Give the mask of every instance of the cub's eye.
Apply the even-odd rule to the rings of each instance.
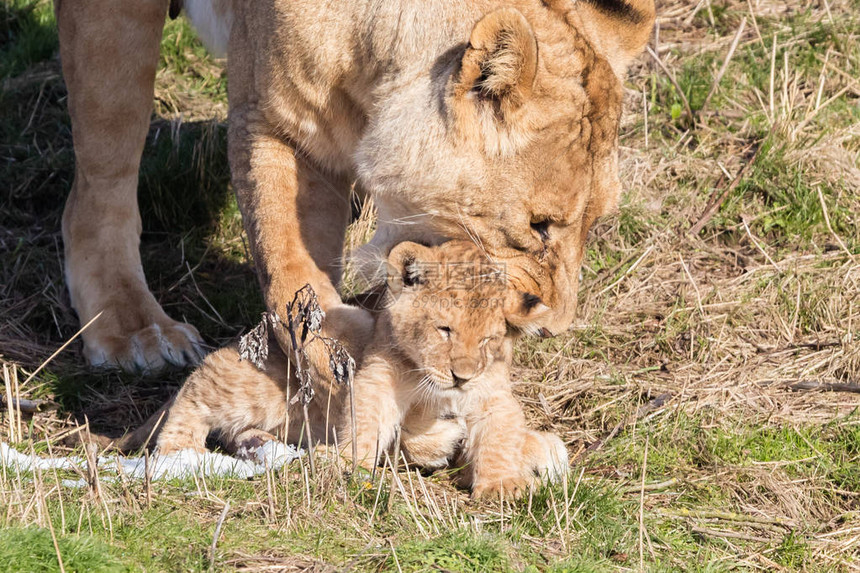
[[[483,347],[492,342],[493,343],[497,342],[501,337],[499,336],[489,336],[491,337],[486,337],[481,340],[480,346]]]
[[[451,332],[451,328],[447,326],[441,326],[436,328],[444,340],[449,340],[450,338]]]
[[[530,225],[533,231],[535,231],[543,242],[549,241],[549,220],[545,219],[541,220],[536,220],[531,222]]]

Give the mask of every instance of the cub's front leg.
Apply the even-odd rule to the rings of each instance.
[[[464,418],[452,410],[439,409],[435,404],[419,403],[406,413],[401,429],[401,450],[409,464],[428,470],[436,470],[450,465],[462,449],[467,437],[467,428]]]
[[[522,408],[513,395],[509,383],[495,385],[467,414],[468,436],[459,463],[464,467],[460,476],[461,484],[471,488],[473,497],[504,495],[516,497],[541,479],[555,480],[567,471],[568,456],[565,446],[557,436],[528,429]]]
[[[408,403],[404,403],[407,397],[398,395],[397,381],[398,371],[380,357],[370,356],[362,367],[354,382],[355,416],[354,432],[356,461],[368,470],[375,466],[392,444]],[[341,444],[341,454],[348,459],[352,458],[353,423],[349,401],[345,399],[344,410],[341,416],[342,422],[338,434]]]

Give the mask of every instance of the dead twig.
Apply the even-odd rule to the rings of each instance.
[[[645,404],[638,408],[636,414],[619,423],[604,437],[599,439],[587,447],[580,455],[577,459],[581,459],[590,452],[598,451],[609,441],[613,439],[619,432],[624,427],[633,423],[664,406],[675,394],[667,392],[659,395]]]
[[[659,514],[669,517],[681,518],[714,519],[735,522],[739,522],[774,525],[778,525],[790,528],[797,526],[793,521],[776,517],[763,517],[716,510],[693,510],[685,508],[672,511],[660,510]]]
[[[696,236],[719,210],[721,206],[732,192],[736,189],[739,184],[746,176],[758,157],[762,146],[760,141],[752,155],[728,186],[720,192],[719,188],[715,189],[704,211],[697,221],[688,231],[688,235],[692,236]]]
[[[20,412],[27,414],[33,414],[56,409],[60,407],[58,404],[50,400],[38,400],[20,399],[12,398],[11,402],[7,402],[7,399],[0,395],[0,405],[7,408],[10,406]]]
[[[222,526],[231,506],[229,502],[226,502],[216,523],[216,526],[213,535],[213,539],[210,548],[210,570],[214,569],[216,553],[217,543],[220,537]]]
[[[317,295],[309,283],[296,292],[292,301],[286,305],[286,322],[275,312],[266,312],[257,326],[239,340],[240,360],[250,360],[258,369],[263,369],[268,355],[269,327],[282,327],[289,333],[292,357],[289,361],[287,376],[291,377],[290,366],[294,366],[294,375],[299,387],[295,395],[290,398],[288,385],[287,410],[297,402],[301,403],[311,478],[316,476],[310,420],[308,405],[313,401],[315,393],[311,362],[306,347],[317,341],[324,346],[328,356],[331,373],[337,384],[346,385],[349,390],[353,423],[355,418],[354,407],[353,383],[355,371],[355,361],[339,341],[322,335],[322,325],[326,315],[319,304]],[[354,465],[356,445],[353,435]]]
[[[690,531],[703,535],[707,535],[715,537],[730,538],[765,543],[769,543],[773,541],[772,539],[731,531],[726,531],[716,530],[700,527],[692,527]]]
[[[679,479],[673,477],[668,480],[650,484],[626,486],[619,488],[619,493],[630,493],[651,492],[656,492],[663,491],[677,484]]]
[[[809,380],[803,380],[787,384],[788,388],[795,391],[808,390],[816,390],[834,392],[860,393],[860,384],[848,383],[832,383]]]

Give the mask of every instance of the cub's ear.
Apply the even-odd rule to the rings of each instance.
[[[397,289],[404,287],[411,287],[426,283],[428,274],[432,269],[432,264],[435,259],[431,248],[412,242],[402,242],[395,246],[388,255],[389,270],[387,280],[389,287]]]
[[[504,315],[509,326],[518,331],[530,334],[540,333],[542,320],[548,316],[551,310],[541,299],[538,295],[522,291],[510,289],[506,295],[504,305]]]
[[[471,33],[469,43],[461,62],[461,68],[456,82],[455,97],[462,98],[473,96],[494,101],[503,113],[515,110],[525,102],[531,94],[537,70],[538,46],[534,34],[526,18],[514,8],[501,8],[486,15],[476,24]]]

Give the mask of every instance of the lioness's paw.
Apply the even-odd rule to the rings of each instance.
[[[527,435],[523,450],[524,458],[531,468],[536,477],[550,481],[558,481],[568,470],[568,453],[564,442],[556,435],[546,432],[529,431]]]
[[[84,332],[84,355],[90,364],[101,367],[118,367],[124,370],[151,373],[160,370],[169,364],[181,367],[197,364],[206,354],[200,334],[192,325],[172,320],[166,316],[142,328],[123,333],[123,321],[111,321],[109,313],[105,313]],[[134,308],[128,308],[128,313],[135,313]],[[99,324],[104,319],[105,323]]]

